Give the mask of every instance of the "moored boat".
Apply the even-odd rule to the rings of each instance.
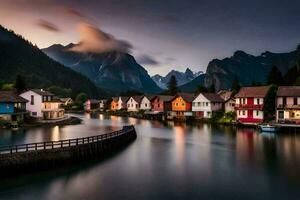
[[[259,126],[260,130],[263,132],[277,132],[279,129],[279,127],[273,125],[267,124],[262,124],[260,125]]]

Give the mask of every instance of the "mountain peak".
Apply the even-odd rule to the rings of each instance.
[[[236,52],[235,50],[233,57],[246,57],[250,55],[241,50],[237,50]]]

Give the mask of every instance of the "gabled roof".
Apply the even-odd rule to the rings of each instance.
[[[42,89],[31,89],[28,91],[33,91],[33,92],[42,96],[53,96],[55,95],[51,93]]]
[[[224,102],[224,101],[218,94],[212,93],[199,93],[201,94],[207,99],[211,102]]]
[[[11,103],[25,103],[29,101],[23,98],[24,97],[19,96],[15,93],[12,91],[0,91],[0,102]]]
[[[240,98],[248,97],[263,98],[266,96],[270,88],[270,86],[258,86],[256,87],[242,87],[239,92],[235,95],[235,97]]]
[[[145,95],[141,98],[146,97],[150,102],[154,97],[155,99],[155,95]]]
[[[163,102],[168,102],[173,100],[174,96],[164,95],[157,95],[153,97],[151,101],[157,98],[161,99]]]
[[[141,103],[141,101],[143,97],[144,96],[133,96],[129,98],[128,97],[127,103],[129,99],[132,98],[138,103]]]
[[[188,102],[192,102],[194,100],[195,96],[194,94],[188,93],[181,93],[177,94],[174,98],[174,99],[180,96],[181,97],[185,100],[184,101]]]
[[[229,90],[220,90],[217,94],[225,101],[226,101],[232,98],[233,94],[233,92]]]
[[[279,86],[277,92],[277,96],[280,97],[300,97],[300,86]]]
[[[112,101],[116,103],[118,102],[119,98],[120,97],[112,97]]]
[[[122,102],[127,102],[128,101],[130,97],[120,97]]]

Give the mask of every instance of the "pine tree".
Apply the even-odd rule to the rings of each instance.
[[[211,87],[208,88],[208,92],[213,93],[215,93],[215,85],[213,84],[209,86]]]
[[[168,83],[168,93],[171,95],[175,95],[177,94],[179,90],[178,89],[176,77],[173,75],[170,77],[170,79]]]
[[[299,76],[299,69],[298,71],[297,66],[293,66],[295,67],[290,68],[287,72],[284,77],[284,81],[286,85],[294,85],[296,81]]]
[[[267,79],[267,83],[269,84],[282,85],[283,83],[283,78],[282,74],[278,69],[276,66],[273,66],[271,70],[268,75]]]
[[[232,82],[232,87],[231,87],[233,94],[239,93],[237,92],[239,91],[241,86],[240,85],[238,78],[235,76]]]
[[[17,93],[20,93],[26,90],[27,89],[26,82],[22,76],[21,75],[17,75],[14,86],[17,91]]]

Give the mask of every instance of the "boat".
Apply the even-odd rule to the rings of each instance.
[[[273,132],[273,133],[278,131],[279,129],[279,127],[273,125],[267,124],[260,124],[262,125],[258,125],[261,131],[264,132]]]

